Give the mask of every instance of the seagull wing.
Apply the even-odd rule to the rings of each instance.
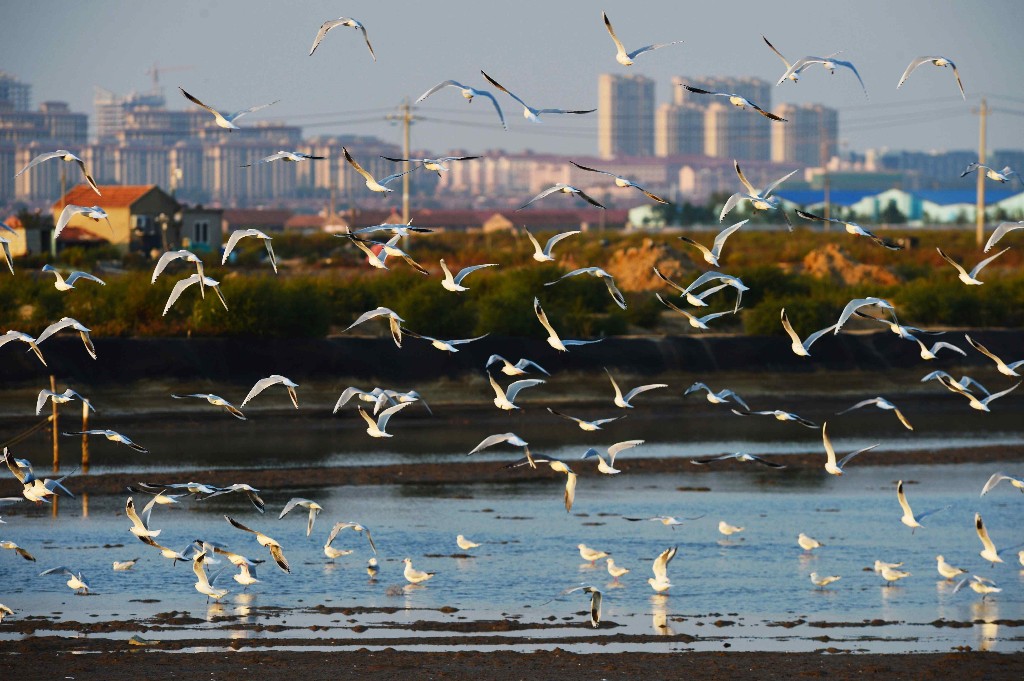
[[[798,171],[797,169],[776,180],[772,183],[766,186],[762,192],[762,196],[765,197],[769,196],[776,188]],[[781,121],[785,119],[777,119]]]
[[[566,185],[562,184],[557,184],[548,188],[535,196],[516,210],[520,210],[528,206],[534,202],[551,194],[560,191]]]
[[[963,99],[966,101],[966,97],[962,83],[956,66],[953,62],[949,61],[949,63],[952,69],[960,91]]]
[[[147,526],[139,516],[136,511],[132,497],[128,497],[126,502],[125,513],[127,517],[133,524],[137,528],[144,530],[148,530]]]
[[[773,113],[766,111],[757,105],[751,102],[748,102],[753,109],[765,117],[771,120],[783,122],[787,122],[787,120]]]
[[[910,423],[905,416],[899,409],[894,407],[893,411],[904,426],[909,430],[914,430],[913,426]]]
[[[832,60],[838,66],[842,66],[851,70],[857,78],[862,87],[866,97],[867,95],[866,87],[858,71],[854,65],[850,61]]]
[[[855,457],[861,454],[874,449],[880,445],[876,444],[871,446],[852,452],[844,456],[844,458],[839,462],[838,466],[840,469],[845,466],[847,462],[851,460]]]
[[[84,279],[96,282],[102,285],[106,285],[104,281],[93,275],[85,272],[75,271],[70,274],[65,281],[69,285],[73,285],[74,282],[80,279]]]
[[[319,44],[330,30],[336,26],[344,23],[345,19],[339,19],[335,20],[330,20],[323,23],[317,33],[309,53],[310,57],[312,55]]]
[[[619,55],[628,56],[632,56],[627,54],[624,46],[615,33],[611,23],[606,13],[602,11],[602,17],[607,30],[615,44]]]
[[[574,502],[575,492],[577,480],[577,476],[574,472],[568,471],[564,495],[564,503],[567,512],[571,511]]]
[[[240,240],[245,237],[252,236],[256,236],[252,233],[257,230],[243,229],[236,230],[231,233],[224,247],[224,251],[222,257],[222,264],[225,264],[230,254]]]
[[[186,255],[180,251],[167,251],[161,255],[154,269],[153,274],[151,279],[151,283],[155,283],[156,280],[168,265],[171,262],[179,258],[186,257]]]
[[[225,515],[225,518],[231,525],[240,530],[255,534],[259,534],[258,532],[240,523],[229,516]]]
[[[477,96],[482,96],[488,98],[492,103],[499,117],[501,123],[504,129],[507,130],[507,125],[502,111],[496,98],[489,92],[477,90],[475,91]]]
[[[344,156],[348,162],[356,171],[358,173],[366,179],[372,182],[376,182],[375,178],[358,164],[345,147],[343,147]]]
[[[995,400],[1015,390],[1022,383],[1018,381],[1018,383],[1005,390],[995,393],[993,393],[985,397],[981,402],[986,405],[990,402]]]
[[[758,463],[767,467],[779,469],[787,467],[784,464],[780,464],[763,458],[755,455],[748,455],[754,462]]]
[[[54,238],[58,236],[74,215],[87,211],[88,209],[80,206],[68,204],[62,211],[54,230]]]
[[[33,167],[52,158],[63,157],[65,153],[64,150],[60,150],[52,152],[47,152],[40,154],[35,157],[20,171],[15,175],[15,179],[22,174]]]
[[[667,581],[667,567],[676,554],[678,547],[672,547],[664,551],[655,559],[652,565],[652,570],[655,577],[656,581]]]
[[[827,422],[825,422],[822,427],[822,435],[823,443],[826,453],[828,465],[830,463],[833,467],[837,466],[836,454],[831,441],[826,432],[827,426]]]
[[[290,566],[283,552],[282,548],[279,544],[275,543],[268,546],[270,552],[275,561],[282,570],[288,573],[291,572]]]
[[[506,388],[505,393],[506,397],[510,402],[514,402],[518,393],[523,389],[546,383],[541,379],[526,379],[513,382]]]
[[[550,376],[550,373],[538,364],[525,358],[521,358],[514,366],[516,368],[522,370],[526,370],[531,367],[534,368],[540,372]]]
[[[578,423],[587,423],[582,419],[571,416],[557,411],[548,407],[547,409],[550,413],[554,415],[562,418],[568,420]],[[597,450],[590,450],[593,451]]]
[[[683,315],[689,319],[694,319],[694,316],[690,313],[678,307],[669,301],[668,301],[661,297],[659,293],[656,293],[656,298],[666,306],[675,311]]]
[[[548,239],[543,250],[543,254],[550,257],[553,247],[559,242],[564,239],[574,235],[579,234],[582,230],[573,230],[556,234]],[[536,240],[530,235],[535,244],[537,244]]]
[[[539,303],[539,299],[535,297],[534,302],[534,310],[537,317],[542,326],[547,330],[551,337],[558,339],[558,335],[550,323],[546,314]]]
[[[981,492],[981,496],[985,495],[994,488],[997,484],[1003,480],[1013,480],[1011,477],[1001,473],[995,473],[988,479]]]
[[[275,101],[268,103],[253,106],[247,109],[230,114],[225,118],[230,122],[231,122],[246,115],[269,107],[279,102],[281,100],[275,100]]]
[[[734,168],[741,182],[747,190],[749,194],[753,195],[757,194],[755,188],[751,185],[742,172],[738,163],[739,162],[734,160]]]
[[[163,315],[165,315],[181,295],[186,288],[199,282],[200,278],[198,274],[194,274],[177,282],[174,286],[163,311]]]
[[[453,80],[445,80],[431,88],[420,96],[414,103],[418,104],[431,95],[444,88],[449,86],[461,89],[469,89],[465,85]]]
[[[969,275],[971,278],[975,278],[976,276],[984,267],[1004,253],[1009,249],[1009,247],[979,262],[971,271]]]
[[[372,57],[375,62],[376,60],[375,53],[369,40],[367,32],[364,26],[361,23],[357,26],[362,33],[365,42]]]
[[[609,463],[614,466],[615,458],[616,456],[623,451],[636,447],[644,443],[644,440],[630,440],[616,443],[606,449],[609,455]]]
[[[507,89],[481,70],[481,73],[485,78],[492,85],[501,91],[506,93],[523,106],[528,109],[532,108],[519,97]]]
[[[998,555],[998,553],[994,544],[990,538],[984,525],[980,514],[976,512],[975,519],[975,525],[977,533],[986,550],[990,553]]]
[[[684,294],[687,290],[674,282],[661,273],[656,266],[652,268],[657,277],[670,286],[674,288]]]
[[[878,398],[870,398],[857,403],[850,407],[837,413],[837,415],[841,415],[862,407],[870,405],[878,405]]]
[[[613,177],[619,177],[613,173],[606,171],[587,167],[570,160],[570,164],[571,164],[582,170],[592,172],[598,173]]]
[[[907,79],[911,73],[921,65],[934,59],[934,57],[926,56],[921,56],[912,60],[903,74],[897,86],[897,89],[901,87]]]
[[[608,369],[605,368],[606,373],[608,376],[613,388],[615,392],[615,401],[624,401],[623,395],[620,388]]]
[[[240,406],[243,407],[252,399],[263,391],[268,387],[283,382],[286,378],[277,374],[269,377],[259,380],[252,388],[242,402]]]
[[[10,247],[10,242],[6,239],[0,237],[0,245],[2,245],[3,250],[3,254],[10,270],[12,274],[14,274],[13,265],[13,261],[11,252]]]
[[[645,46],[637,49],[627,54],[630,59],[633,59],[641,54],[668,46],[684,42],[681,40],[673,41],[666,43],[658,43]]]
[[[788,71],[791,67],[791,66],[787,59],[783,56],[779,50],[763,35],[762,34],[762,38],[765,43],[780,59],[784,64]]]
[[[720,255],[725,243],[729,236],[746,224],[750,220],[744,220],[721,231],[714,240],[711,252],[716,260]]]
[[[980,343],[976,341],[968,335],[965,335],[965,338],[974,349],[988,357],[998,364],[1004,364],[1003,360],[997,356]]]
[[[454,278],[455,285],[459,285],[464,278],[470,274],[478,270],[499,265],[496,263],[475,265],[463,268]]]
[[[897,487],[897,493],[898,501],[905,514],[911,517],[914,517],[913,512],[906,498],[902,480],[899,480]]]
[[[730,195],[724,204],[720,216],[719,222],[724,221],[724,217],[741,201],[749,197],[739,193],[735,193]]]
[[[794,343],[802,345],[804,344],[793,328],[789,321],[784,308],[781,308],[781,322],[784,329]],[[806,351],[807,346],[804,346]]]
[[[668,387],[668,384],[646,384],[634,388],[626,394],[624,400],[627,402],[631,401],[634,397],[644,392],[656,389]]]
[[[216,117],[224,118],[220,112],[202,102],[179,86],[179,89],[186,98],[190,101],[204,109]]]
[[[414,403],[412,402],[401,402],[382,411],[379,416],[376,423],[377,427],[382,431],[386,431],[387,424],[392,415]]]
[[[1008,232],[1024,228],[1024,221],[1019,222],[1003,222],[998,225],[991,235],[984,248],[984,252],[989,252],[994,245]]]
[[[621,309],[625,310],[627,306],[623,295],[615,285],[614,278],[610,276],[602,277],[610,294],[614,301]]]

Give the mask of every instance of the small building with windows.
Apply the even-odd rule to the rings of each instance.
[[[217,252],[221,249],[223,241],[223,209],[205,208],[201,205],[186,207],[181,210],[180,243],[181,247],[189,249],[196,253]]]
[[[140,251],[149,252],[155,249],[166,250],[181,242],[178,229],[181,219],[181,207],[175,199],[155,185],[99,185],[99,196],[85,183],[73,188],[52,206],[54,224],[58,221],[63,208],[68,205],[97,206],[105,210],[109,218],[109,227],[106,220],[95,221],[82,215],[73,216],[67,226],[106,240],[123,251]]]

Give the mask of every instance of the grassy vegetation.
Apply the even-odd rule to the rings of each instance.
[[[615,306],[601,280],[583,275],[545,286],[573,266],[605,265],[616,251],[641,245],[645,238],[666,246],[688,271],[677,279],[681,284],[707,269],[697,252],[668,234],[585,234],[560,243],[558,264],[538,264],[530,258],[532,251],[524,236],[505,234],[436,234],[415,237],[408,246],[413,256],[433,273],[427,278],[397,260],[389,272],[372,270],[347,240],[327,235],[274,237],[275,252],[290,264],[276,277],[264,262],[262,243],[240,244],[237,260],[223,268],[214,253],[207,257],[207,274],[218,280],[231,310],[225,311],[214,295],[202,299],[197,288],[189,288],[165,317],[161,312],[175,281],[190,272],[182,263],[173,264],[155,284],[150,283],[152,264],[135,255],[123,259],[124,273],[105,273],[106,287],[84,281],[73,292],[59,293],[38,267],[46,258],[18,259],[15,276],[0,276],[0,326],[36,333],[60,316],[73,316],[91,327],[95,335],[259,335],[285,337],[320,337],[346,326],[358,315],[381,304],[395,310],[418,332],[446,339],[471,337],[488,333],[539,338],[545,335],[532,312],[532,299],[538,295],[560,334],[587,337],[656,329],[677,314],[667,310],[649,293],[627,293],[628,310]],[[793,233],[756,231],[736,233],[726,244],[720,269],[741,277],[751,290],[744,294],[741,320],[717,319],[717,328],[756,334],[780,334],[779,309],[785,307],[794,327],[803,334],[831,323],[848,299],[874,294],[891,300],[907,323],[956,326],[1018,326],[1024,324],[1024,277],[1019,249],[1011,249],[981,273],[985,286],[964,286],[933,248],[937,245],[969,269],[983,257],[969,232],[915,232],[918,247],[899,252],[884,250],[864,239],[833,231],[829,234],[799,230]],[[849,287],[797,273],[806,253],[837,242],[854,262],[885,267],[902,281],[888,288],[870,282]],[[458,295],[440,287],[437,260],[443,257],[453,270],[472,263],[497,262],[502,266],[476,272],[464,282],[471,290]],[[73,249],[64,250],[59,265],[90,270],[98,260],[111,261],[110,251]],[[730,293],[704,311],[731,309],[734,299]],[[697,240],[710,242],[712,234],[700,233]],[[885,232],[892,239],[902,233]]]

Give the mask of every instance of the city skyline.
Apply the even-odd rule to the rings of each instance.
[[[307,48],[320,23],[342,11],[328,3],[311,3],[298,8],[250,2],[242,14],[233,6],[186,1],[173,8],[112,1],[74,5],[44,2],[12,7],[0,67],[32,86],[33,109],[43,101],[64,100],[93,119],[94,86],[122,94],[150,89],[150,65],[193,67],[165,72],[160,79],[171,108],[184,109],[192,105],[175,102],[178,83],[209,103],[230,110],[280,98],[282,102],[245,120],[243,126],[269,120],[303,127],[304,137],[332,134],[374,135],[397,142],[401,131],[382,119],[405,95],[414,98],[436,83],[451,78],[482,87],[481,67],[535,107],[595,108],[598,74],[639,75],[654,80],[657,105],[675,100],[671,78],[715,75],[762,78],[774,82],[785,68],[760,40],[762,31],[791,61],[807,53],[839,51],[859,67],[871,97],[866,100],[853,74],[812,69],[797,83],[772,88],[773,104],[817,103],[839,110],[841,151],[880,148],[919,150],[970,149],[977,145],[978,117],[970,112],[984,94],[995,110],[989,123],[989,148],[1018,148],[1024,133],[1024,103],[1010,88],[1021,79],[1024,50],[1013,35],[1013,3],[901,3],[895,6],[870,0],[826,17],[800,11],[807,3],[779,2],[750,29],[732,20],[738,8],[684,8],[660,1],[607,9],[625,42],[685,41],[644,56],[630,69],[614,62],[614,48],[600,22],[600,7],[578,1],[543,7],[544,22],[536,22],[541,3],[525,2],[496,22],[490,11],[467,2],[448,3],[444,14],[424,5],[405,6],[398,22],[389,10],[370,3],[351,3],[342,10],[365,23],[379,60],[372,61],[357,32],[336,29],[311,58]],[[597,115],[555,118],[535,126],[523,120],[519,105],[498,92],[511,131],[504,133],[482,102],[466,105],[455,91],[435,94],[418,112],[426,119],[413,126],[413,145],[431,148],[597,154]],[[918,54],[946,54],[957,61],[969,100],[964,104],[947,69],[922,68],[898,92],[894,86],[907,63]],[[72,36],[54,45],[37,39],[40,35]],[[248,35],[244,48],[220,35]],[[82,55],[88,55],[89,69],[81,69]],[[730,34],[712,28],[735,25]]]

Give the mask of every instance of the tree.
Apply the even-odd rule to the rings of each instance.
[[[880,222],[887,224],[904,224],[907,220],[906,216],[898,207],[895,199],[890,199],[886,207],[879,215]]]

